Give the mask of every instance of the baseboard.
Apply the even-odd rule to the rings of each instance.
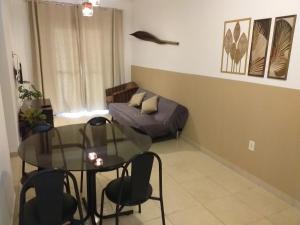
[[[182,135],[182,139],[188,143],[195,147],[209,156],[214,159],[221,163],[227,167],[233,170],[242,176],[256,184],[266,190],[270,192],[279,198],[291,205],[300,209],[300,201],[295,199],[284,192],[276,188],[250,173],[242,169],[231,162],[221,157],[215,153],[204,147],[188,137],[184,135]]]
[[[12,216],[11,225],[14,225],[15,216],[16,210],[16,192],[14,192],[13,201],[13,207]]]

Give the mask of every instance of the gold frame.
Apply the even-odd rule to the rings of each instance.
[[[224,24],[223,40],[222,47],[222,53],[221,66],[221,70],[220,68],[221,73],[235,74],[242,75],[246,75],[247,71],[247,69],[248,65],[247,65],[249,49],[250,37],[250,31],[252,19],[251,17],[247,18],[239,19],[225,21]],[[226,32],[226,24],[236,22],[240,22],[242,21],[249,21],[248,34],[248,44],[246,53],[245,64],[244,72],[235,72],[223,71],[223,67],[224,51],[224,40]]]

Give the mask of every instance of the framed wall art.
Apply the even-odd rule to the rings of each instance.
[[[250,26],[251,22],[251,18],[242,19],[226,21],[225,20],[224,27],[223,44],[222,49],[222,53],[221,72],[225,73],[240,74],[246,74],[247,60],[249,40]]]
[[[265,19],[255,20],[253,26],[252,38],[249,63],[248,71],[248,75],[253,76],[264,77],[266,64],[267,55],[269,40],[271,24],[272,20],[271,18],[269,18]]]
[[[296,21],[296,15],[289,15],[291,16],[277,17],[275,20],[273,38],[270,57],[268,74],[268,78],[272,78],[286,80],[287,78],[290,58],[293,40],[294,32]]]

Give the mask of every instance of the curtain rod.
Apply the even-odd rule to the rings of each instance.
[[[41,0],[24,0],[29,3],[30,2],[46,3],[49,3],[59,5],[65,5],[76,6],[80,6],[83,4],[78,2],[78,3],[62,2],[55,1]],[[92,7],[100,7],[104,9],[117,9],[119,8],[104,7],[100,5],[97,5]],[[123,9],[118,9],[121,10]]]
[[[61,5],[78,5],[81,3],[77,3],[63,2],[54,1],[40,0],[26,0],[24,1],[30,2],[45,3],[51,3]]]
[[[79,2],[77,3],[73,2],[75,3],[67,2],[54,1],[42,0],[26,0],[24,1],[31,2],[46,3],[50,3],[58,5],[80,5],[83,4]],[[96,7],[101,7],[99,6],[93,6]]]

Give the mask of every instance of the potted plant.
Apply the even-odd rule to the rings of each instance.
[[[35,126],[40,123],[42,123],[46,121],[46,115],[42,113],[42,111],[38,109],[34,108],[28,108],[21,112],[21,119],[28,124],[29,127],[31,128]]]
[[[31,87],[27,88],[22,85],[21,85],[18,87],[19,97],[23,102],[26,100],[40,99],[42,97],[42,93],[38,90],[36,89],[34,85],[30,85],[30,86]]]
[[[23,140],[31,134],[33,129],[37,126],[43,124],[47,125],[46,120],[46,116],[40,109],[32,108],[27,108],[23,110],[22,110],[20,114],[20,133]]]

